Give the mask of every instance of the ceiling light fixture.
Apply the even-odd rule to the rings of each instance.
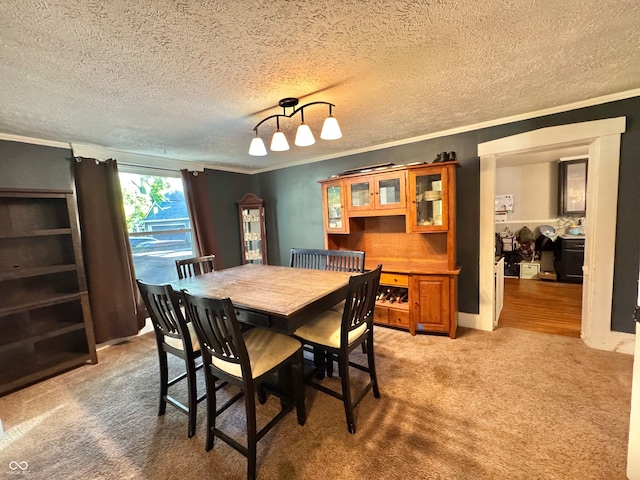
[[[284,134],[280,129],[279,120],[282,117],[291,118],[299,112],[301,116],[301,123],[298,128],[295,139],[295,145],[300,146],[309,146],[315,144],[315,139],[309,127],[304,121],[304,109],[312,105],[321,104],[329,105],[329,115],[325,120],[320,136],[324,140],[333,140],[341,138],[342,134],[336,118],[332,114],[332,109],[335,105],[328,102],[320,101],[312,102],[296,108],[299,102],[297,98],[290,97],[279,100],[279,106],[283,108],[283,113],[269,116],[260,121],[253,129],[257,135],[252,140],[249,150],[249,154],[253,156],[263,156],[268,154],[264,143],[258,134],[258,127],[268,120],[276,118],[276,131],[273,136],[270,148],[273,151],[284,151],[289,150],[289,145]],[[289,114],[287,114],[287,108],[291,108],[294,110]]]

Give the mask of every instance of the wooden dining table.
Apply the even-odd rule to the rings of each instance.
[[[238,320],[244,323],[268,328],[283,333],[290,334],[316,315],[345,299],[351,273],[297,268],[271,265],[246,264],[170,282],[175,290],[185,290],[193,295],[217,298],[230,298],[233,302]]]

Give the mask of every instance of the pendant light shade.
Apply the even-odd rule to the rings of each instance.
[[[339,125],[336,118],[331,115],[325,119],[321,133],[321,138],[325,140],[332,140],[341,139],[342,135]]]
[[[289,145],[287,140],[283,132],[278,129],[274,134],[272,138],[270,149],[273,151],[284,151],[289,150]]]
[[[309,146],[315,144],[315,138],[311,130],[304,120],[304,109],[312,105],[323,104],[329,106],[329,117],[325,120],[321,134],[322,140],[332,140],[339,139],[343,136],[337,121],[332,114],[332,108],[334,104],[322,101],[312,102],[296,108],[299,102],[297,98],[284,98],[279,101],[279,106],[283,108],[283,113],[269,116],[260,121],[253,129],[256,133],[256,137],[252,140],[249,152],[250,155],[263,156],[267,154],[264,144],[258,135],[258,127],[268,120],[276,118],[276,130],[272,138],[270,149],[273,151],[284,151],[289,150],[289,145],[284,133],[280,130],[279,121],[281,117],[286,118],[290,118],[299,113],[301,114],[301,123],[297,129],[295,141],[295,146]],[[293,108],[292,112],[287,115],[287,108]]]
[[[315,139],[311,130],[307,124],[302,123],[297,130],[295,141],[295,145],[303,147],[304,146],[309,146],[315,144]]]
[[[249,155],[256,156],[267,156],[267,151],[265,145],[263,141],[260,137],[257,136],[252,139],[249,151]]]

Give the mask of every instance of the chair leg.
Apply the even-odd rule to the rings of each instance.
[[[254,393],[253,391],[245,391],[244,399],[245,403],[246,413],[247,441],[247,476],[248,480],[254,480],[256,476],[257,436],[256,407]]]
[[[206,391],[207,395],[206,399],[207,405],[207,426],[206,443],[205,447],[206,451],[210,451],[213,448],[215,436],[214,434],[216,414],[217,407],[216,402],[216,385],[215,387],[216,378],[211,375],[210,372],[206,371],[205,376]],[[202,368],[208,368],[206,365]]]
[[[320,347],[314,346],[313,349],[314,365],[316,369],[316,373],[315,378],[319,380],[323,379],[325,375],[326,363],[326,352],[322,349]]]
[[[295,355],[292,369],[293,381],[293,392],[296,404],[296,411],[299,425],[303,426],[306,421],[305,396],[304,395],[304,371],[302,349]]]
[[[370,377],[372,383],[372,387],[373,393],[375,398],[380,398],[380,394],[378,385],[377,378],[374,353],[373,340],[372,336],[370,335],[366,342],[367,346],[367,352],[368,366]]]
[[[262,383],[257,386],[257,394],[259,402],[262,405],[266,403],[268,396],[268,395],[263,383]]]
[[[159,407],[158,416],[164,415],[166,410],[166,397],[168,393],[168,364],[167,353],[163,351],[159,351],[159,362],[160,384],[160,392]]]
[[[195,364],[192,358],[190,358],[185,359],[185,363],[187,374],[188,398],[188,411],[189,409],[188,418],[188,437],[191,438],[195,434],[195,430],[197,417],[197,394],[196,375]]]
[[[333,375],[333,367],[334,357],[332,353],[328,351],[326,353],[326,376],[330,379]]]
[[[353,413],[353,407],[351,399],[349,368],[349,360],[348,353],[339,355],[338,364],[339,362],[339,374],[341,378],[342,386],[342,394],[346,418],[349,433],[355,434],[356,430]]]

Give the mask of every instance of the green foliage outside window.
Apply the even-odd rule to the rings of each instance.
[[[165,200],[165,195],[174,189],[167,178],[147,175],[120,174],[127,227],[128,232],[134,232],[139,230],[139,226],[149,212],[154,203],[159,203]]]

